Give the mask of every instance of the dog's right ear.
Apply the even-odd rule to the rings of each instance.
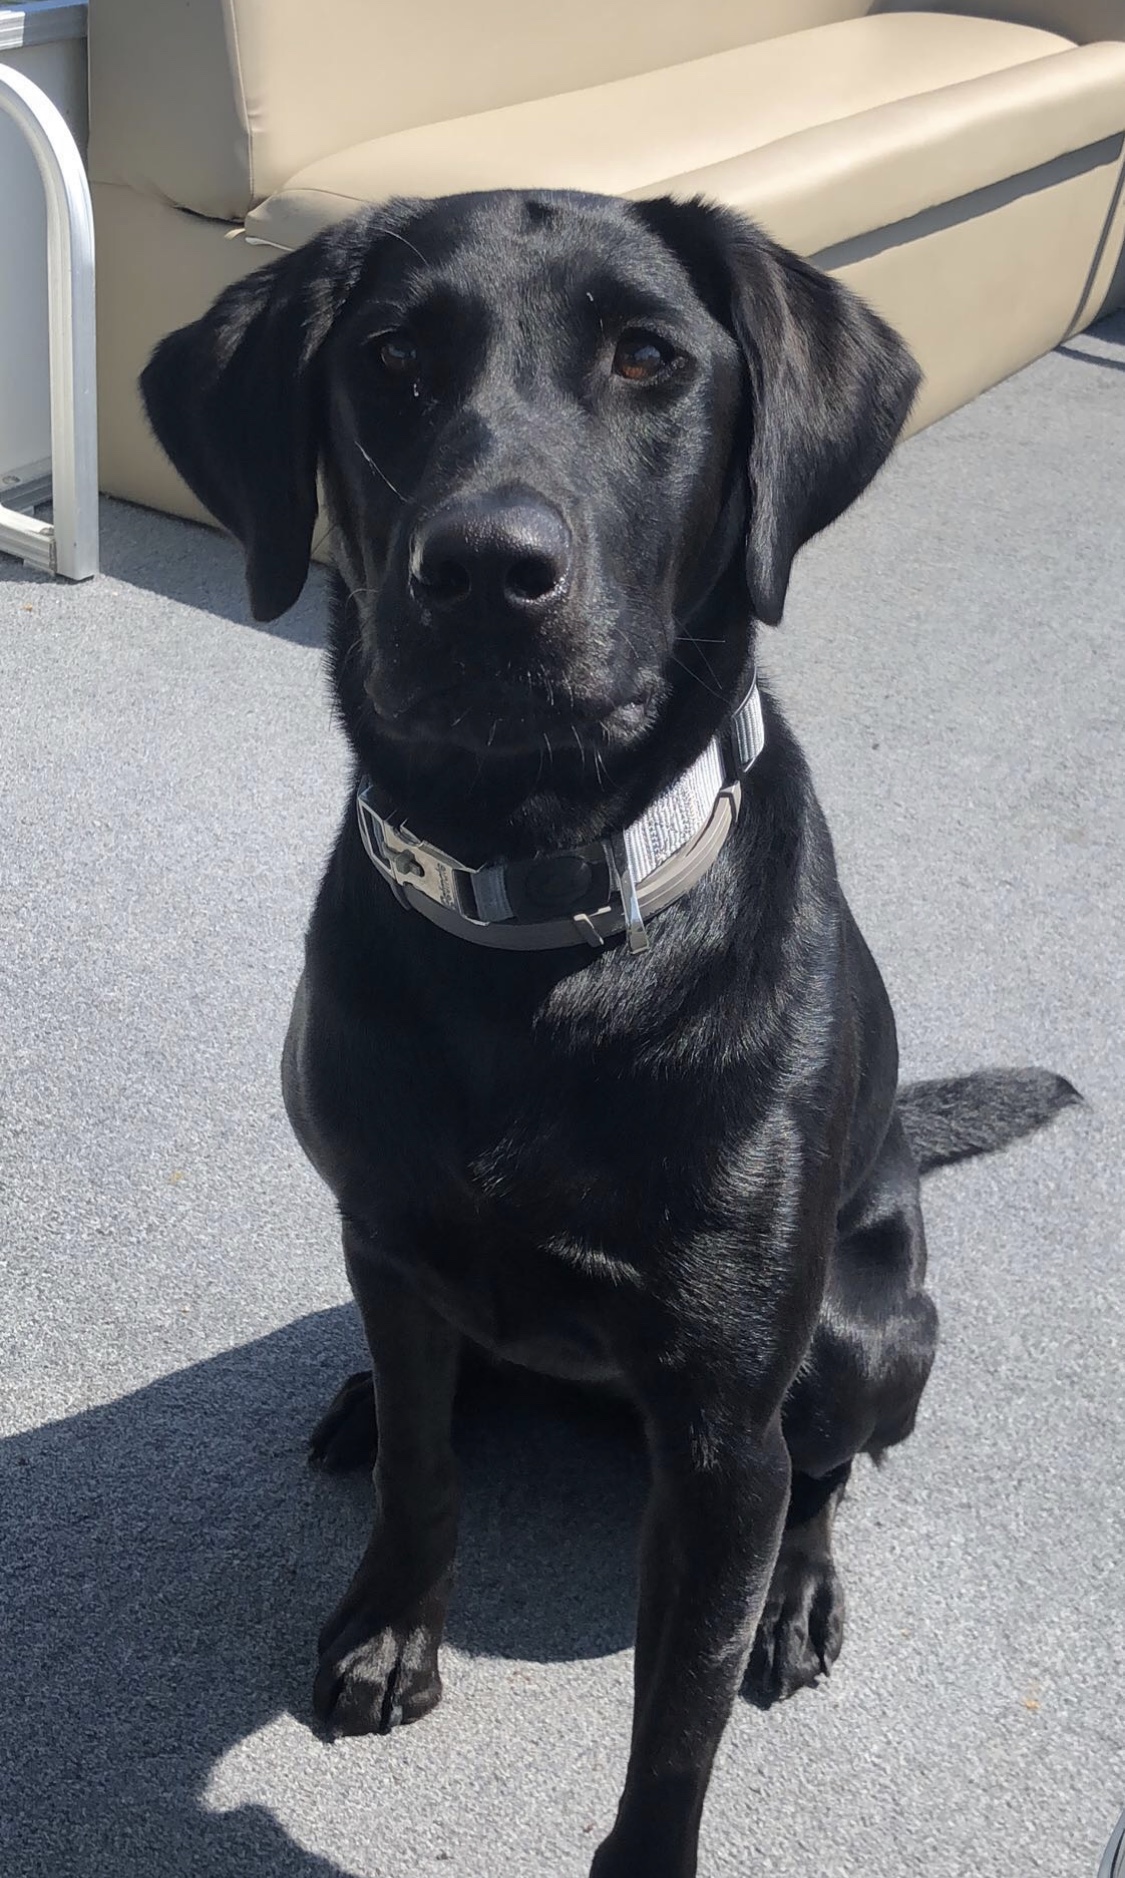
[[[386,236],[394,234],[417,211],[414,202],[399,202],[352,217],[227,288],[201,318],[160,341],[139,381],[149,422],[160,444],[193,493],[243,546],[253,617],[272,621],[296,602],[307,578],[317,507],[317,473],[321,444],[320,352],[329,331]]]

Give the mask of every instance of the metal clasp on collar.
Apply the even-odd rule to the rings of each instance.
[[[458,887],[458,874],[469,871],[440,850],[414,836],[406,826],[397,826],[379,815],[370,798],[370,784],[357,791],[357,811],[361,837],[369,858],[402,900],[402,887],[407,885],[438,903],[464,913]]]

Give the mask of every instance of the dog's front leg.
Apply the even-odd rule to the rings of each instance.
[[[372,1537],[346,1595],[322,1631],[314,1698],[317,1713],[331,1728],[344,1733],[387,1732],[393,1725],[418,1719],[436,1705],[441,1695],[438,1656],[455,1555],[459,1496],[450,1433],[461,1337],[380,1259],[378,1249],[352,1225],[344,1223],[344,1246],[349,1276],[364,1322],[373,1365],[378,1442],[375,1470],[376,1510]]]
[[[777,1415],[763,1424],[732,1410],[732,1396],[716,1400],[714,1371],[649,1392],[645,1404],[654,1477],[643,1537],[635,1667],[635,1712],[627,1778],[615,1825],[595,1857],[591,1878],[692,1878],[696,1872],[699,1825],[712,1763],[741,1681],[780,1542],[790,1483],[789,1460]]]

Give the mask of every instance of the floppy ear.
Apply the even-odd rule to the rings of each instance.
[[[273,620],[297,601],[307,577],[317,506],[317,472],[321,441],[321,346],[379,244],[417,209],[406,202],[366,211],[265,266],[225,290],[202,318],[162,339],[141,376],[140,385],[149,422],[160,444],[195,495],[244,547],[252,616],[263,621]]]
[[[687,267],[706,305],[736,339],[746,364],[751,394],[748,464],[749,503],[746,560],[748,586],[756,617],[769,625],[780,621],[794,557],[806,541],[830,524],[862,493],[887,458],[911,408],[922,374],[903,340],[859,296],[770,239],[744,218],[701,201],[682,203],[662,198],[635,204],[642,217]]]

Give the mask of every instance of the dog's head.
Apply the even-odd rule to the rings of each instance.
[[[192,489],[244,546],[254,616],[272,620],[295,601],[305,581],[321,476],[351,618],[345,717],[358,741],[502,764],[566,742],[613,765],[671,716],[690,726],[678,741],[702,747],[743,681],[753,621],[780,619],[795,552],[859,496],[890,451],[916,391],[918,372],[902,341],[859,299],[731,213],[699,203],[639,202],[540,191],[482,194],[368,210],[228,289],[203,318],[161,342],[141,381],[155,434]]]

